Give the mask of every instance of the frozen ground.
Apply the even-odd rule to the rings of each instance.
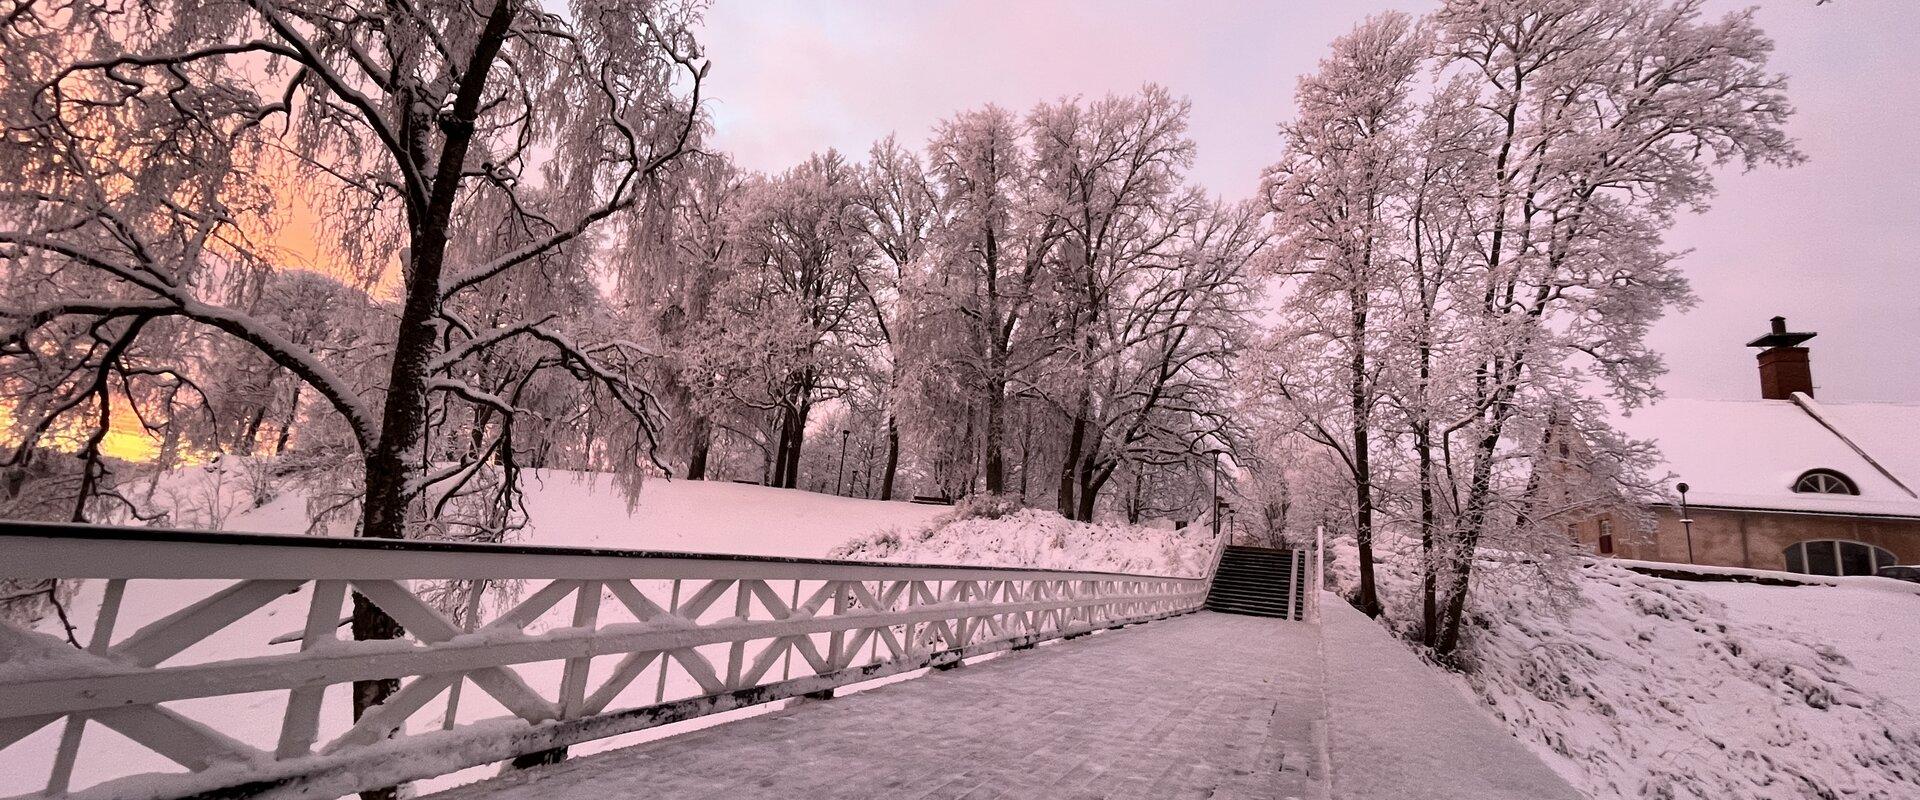
[[[1770,586],[1676,581],[1645,576],[1602,561],[1584,568],[1580,594],[1560,607],[1518,590],[1482,589],[1468,656],[1474,668],[1467,680],[1487,704],[1571,782],[1595,798],[1920,798],[1920,596],[1912,586],[1884,579],[1848,579],[1835,586]]]

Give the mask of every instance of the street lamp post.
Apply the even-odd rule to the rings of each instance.
[[[1221,524],[1220,515],[1224,507],[1220,493],[1221,470],[1220,463],[1220,457],[1226,451],[1219,449],[1209,451],[1213,458],[1212,520],[1213,538],[1217,540],[1221,532]]]
[[[850,430],[843,429],[842,433],[843,437],[842,448],[840,453],[839,464],[836,475],[835,491],[836,495],[844,494],[843,487],[843,479],[845,475],[845,463],[848,443],[850,435]]]
[[[1695,563],[1694,549],[1691,537],[1691,526],[1693,522],[1691,518],[1686,498],[1689,487],[1687,483],[1683,482],[1676,485],[1680,498],[1681,514],[1680,523],[1682,523],[1686,539],[1689,565]]]

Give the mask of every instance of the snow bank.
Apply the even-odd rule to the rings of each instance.
[[[1623,559],[1607,559],[1607,563],[1617,564],[1637,572],[1681,580],[1718,581],[1857,588],[1865,590],[1920,595],[1920,584],[1877,576],[1830,576],[1770,570]]]
[[[1920,796],[1920,718],[1914,714],[1915,664],[1920,664],[1920,596],[1871,588],[1684,583],[1638,574],[1616,565],[1598,561],[1583,568],[1579,597],[1558,607],[1503,580],[1478,581],[1474,622],[1466,653],[1471,688],[1570,781],[1594,797],[1693,798],[1900,798]]]
[[[1198,525],[1176,530],[1117,524],[1076,522],[1049,511],[1024,509],[995,518],[966,516],[959,511],[951,512],[920,528],[907,529],[895,528],[860,537],[831,550],[829,557],[855,560],[1046,568],[1199,577],[1207,572],[1212,543],[1210,530]]]

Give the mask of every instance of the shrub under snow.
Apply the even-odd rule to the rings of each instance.
[[[972,515],[959,509],[915,530],[890,529],[855,539],[833,549],[828,557],[857,560],[992,566],[1012,566],[1187,576],[1204,575],[1213,544],[1210,529],[1198,525],[1177,530],[1118,524],[1076,522],[1049,511],[1025,509],[1003,513]]]
[[[1729,607],[1713,597],[1717,584],[1689,584],[1641,575],[1607,563],[1585,567],[1580,597],[1555,610],[1527,590],[1488,580],[1476,585],[1476,623],[1468,642],[1469,683],[1493,710],[1547,757],[1566,777],[1594,797],[1684,798],[1920,798],[1920,605],[1920,596],[1901,591],[1818,587],[1768,587],[1766,599],[1751,598],[1779,613]],[[1845,629],[1866,626],[1873,642],[1913,642],[1904,659],[1901,647],[1845,648]],[[1824,631],[1794,627],[1795,614],[1829,621]]]

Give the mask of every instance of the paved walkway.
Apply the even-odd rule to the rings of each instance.
[[[576,800],[677,798],[1219,798],[1223,800],[1445,798],[1480,800],[1579,800],[1574,792],[1443,674],[1427,667],[1373,623],[1329,598],[1323,625],[1203,612],[1052,645],[866,691],[477,783],[434,796],[434,800]]]
[[[579,798],[1094,798],[1319,798],[1319,757],[1311,733],[1321,706],[1315,629],[1304,624],[1203,612],[1052,645],[858,693],[472,785],[434,796],[440,800],[555,800]]]
[[[1331,594],[1322,600],[1320,634],[1326,692],[1324,745],[1329,757],[1331,796],[1346,800],[1579,800],[1582,796],[1540,761],[1452,677],[1422,662],[1411,649],[1389,637],[1381,626]]]

